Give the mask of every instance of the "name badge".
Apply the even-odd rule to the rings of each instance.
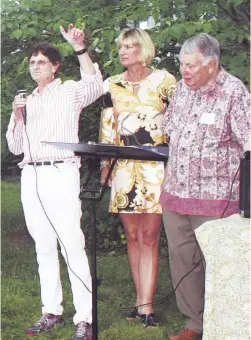
[[[203,113],[201,116],[199,123],[204,124],[211,125],[215,123],[215,120],[216,114],[210,113]]]

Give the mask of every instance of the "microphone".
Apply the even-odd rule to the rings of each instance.
[[[23,119],[24,125],[26,125],[27,115],[26,106],[25,106],[21,108]],[[21,95],[22,98],[26,98],[26,90],[19,90],[16,92],[20,95]]]

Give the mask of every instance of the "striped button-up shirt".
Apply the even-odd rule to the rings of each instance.
[[[169,134],[170,140],[169,159],[167,163],[166,178],[160,200],[163,206],[169,210],[183,214],[214,216],[221,216],[227,204],[231,193],[231,197],[225,217],[238,212],[239,190],[239,176],[235,176],[239,167],[244,144],[248,138],[250,126],[250,97],[247,90],[240,80],[221,69],[215,84],[211,89],[203,93],[198,90],[193,90],[186,86],[183,80],[178,83],[175,94],[168,108],[164,118],[163,127],[165,133]]]
[[[56,79],[46,86],[42,94],[39,93],[37,87],[27,98],[26,106],[27,116],[27,122],[25,127],[23,121],[15,124],[14,119],[14,112],[11,116],[6,135],[7,140],[10,151],[16,155],[24,153],[24,157],[19,166],[22,167],[29,162],[42,161],[69,160],[76,157],[72,151],[55,147],[41,142],[54,142],[77,143],[79,142],[78,132],[79,128],[79,119],[82,109],[90,104],[103,94],[103,87],[102,76],[96,64],[95,63],[96,75],[90,75],[84,74],[80,67],[81,77],[80,81],[67,80],[63,84],[60,79]]]

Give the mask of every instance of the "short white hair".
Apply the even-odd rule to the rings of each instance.
[[[204,59],[202,63],[204,66],[208,64],[213,59],[217,61],[217,64],[219,64],[220,56],[220,49],[219,42],[214,38],[208,34],[206,33],[201,33],[187,39],[183,44],[181,48],[181,52],[188,54],[192,54],[198,52],[203,55]]]

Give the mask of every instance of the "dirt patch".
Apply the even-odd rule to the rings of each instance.
[[[20,246],[29,248],[34,246],[34,242],[30,235],[27,232],[23,231],[14,231],[8,233],[8,240],[10,244],[12,244]]]

